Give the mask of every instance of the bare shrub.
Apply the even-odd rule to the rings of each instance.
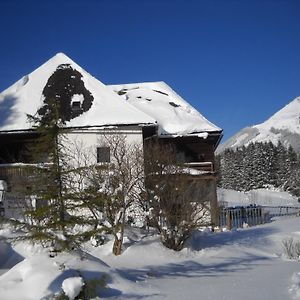
[[[148,145],[145,162],[146,175],[146,182],[149,210],[149,219],[150,225],[156,228],[160,234],[163,245],[173,250],[180,251],[184,246],[185,241],[189,238],[195,229],[206,225],[209,218],[209,209],[206,202],[202,202],[198,197],[198,183],[193,180],[184,166],[176,161],[176,151],[169,145],[160,145],[158,142]]]
[[[285,256],[290,259],[299,259],[300,257],[300,241],[296,241],[291,237],[289,238],[287,238],[282,241],[282,245]]]

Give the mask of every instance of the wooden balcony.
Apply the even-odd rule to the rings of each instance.
[[[189,168],[198,170],[199,171],[214,173],[214,166],[213,162],[188,162],[190,163],[185,163],[184,165]]]
[[[11,182],[19,181],[23,179],[30,180],[31,177],[36,175],[37,171],[37,165],[35,164],[15,163],[11,163],[13,164],[0,164],[0,180],[4,180],[9,184],[13,183]],[[41,167],[46,167],[44,166],[38,166]]]

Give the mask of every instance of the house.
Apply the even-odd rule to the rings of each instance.
[[[163,144],[171,144],[176,150],[176,155],[179,161],[185,164],[188,169],[196,171],[188,174],[190,180],[197,182],[197,188],[196,197],[205,197],[214,209],[217,205],[216,193],[214,152],[222,137],[222,130],[207,120],[196,110],[163,82],[158,82],[116,85],[107,86],[89,74],[64,54],[59,53],[30,74],[25,76],[0,94],[0,106],[4,112],[0,121],[0,180],[6,181],[8,188],[8,194],[14,192],[14,182],[19,178],[26,175],[26,171],[33,163],[25,151],[37,135],[28,121],[27,115],[35,115],[37,111],[47,111],[44,94],[50,93],[53,86],[52,74],[59,69],[68,79],[67,84],[62,86],[62,93],[66,93],[68,101],[60,101],[63,107],[65,124],[69,128],[68,135],[70,139],[82,142],[86,147],[90,147],[95,155],[95,163],[109,160],[109,149],[99,144],[99,138],[104,134],[125,134],[128,140],[143,145],[144,151],[147,151],[147,144],[151,139]]]

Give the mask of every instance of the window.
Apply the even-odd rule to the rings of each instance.
[[[97,163],[108,162],[110,162],[110,148],[108,147],[97,147]]]
[[[72,108],[73,112],[75,110],[81,110],[81,102],[79,101],[73,101],[72,104]]]

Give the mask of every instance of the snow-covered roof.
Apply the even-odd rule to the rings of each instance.
[[[177,94],[164,82],[156,82],[106,86],[83,69],[63,53],[58,53],[44,64],[28,75],[25,76],[0,94],[0,111],[1,115],[0,124],[0,131],[9,131],[30,129],[31,125],[27,119],[27,114],[31,115],[35,115],[39,109],[45,105],[44,100],[43,91],[49,79],[54,72],[63,65],[68,65],[73,69],[79,72],[85,87],[91,94],[93,98],[91,106],[81,114],[70,119],[66,124],[69,127],[95,127],[109,125],[158,124],[158,132],[160,136],[178,136],[195,135],[206,138],[209,133],[214,132],[221,132],[222,130],[203,117],[200,113]],[[72,101],[82,101],[83,95],[73,95]]]
[[[0,124],[0,131],[6,131],[30,129],[31,125],[27,122],[27,114],[34,115],[43,104],[42,92],[49,78],[60,65],[64,64],[68,64],[74,69],[80,72],[85,86],[91,93],[94,98],[92,105],[90,109],[67,123],[68,127],[94,126],[126,124],[151,124],[155,123],[155,119],[126,102],[109,88],[84,70],[78,65],[63,53],[58,53],[44,64],[28,75],[25,76],[0,94],[0,111],[1,115]]]
[[[176,136],[197,135],[205,138],[209,132],[221,132],[222,130],[209,121],[204,117],[194,108],[182,98],[169,86],[164,82],[149,82],[145,83],[126,84],[118,85],[109,85],[110,88],[121,96],[135,107],[153,118],[157,121],[159,128],[159,134],[162,136]]]

